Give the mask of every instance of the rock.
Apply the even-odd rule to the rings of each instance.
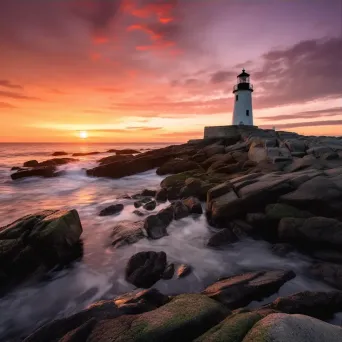
[[[133,149],[123,149],[121,150],[116,149],[112,150],[109,150],[108,153],[114,152],[118,155],[122,155],[137,154],[141,153],[140,151]]]
[[[154,201],[150,201],[143,205],[143,208],[146,210],[152,211],[153,210],[156,208],[156,203],[157,205],[156,201],[152,200]]]
[[[181,201],[175,201],[172,205],[174,209],[174,219],[177,220],[184,218],[190,215],[190,212],[188,207]]]
[[[248,236],[252,236],[254,233],[254,228],[243,220],[237,220],[237,219],[231,221],[230,226],[231,231],[236,235],[238,239],[242,239],[247,237]]]
[[[342,264],[342,253],[338,251],[329,249],[327,250],[316,250],[312,251],[311,256],[317,259],[318,259],[329,262]]]
[[[338,153],[334,152],[326,152],[328,153],[324,153],[320,158],[325,160],[329,160],[338,159],[339,157]]]
[[[43,166],[55,166],[64,165],[73,162],[77,162],[78,160],[79,159],[71,158],[53,158],[39,163],[38,166],[42,167]]]
[[[157,192],[156,190],[145,189],[141,192],[141,196],[148,197],[155,197]]]
[[[190,197],[182,200],[183,203],[188,209],[191,214],[202,214],[203,212],[202,206],[200,202],[197,198],[193,197]]]
[[[167,190],[163,188],[159,190],[158,190],[155,196],[156,200],[156,201],[161,202],[166,202],[167,200]]]
[[[86,152],[82,153],[82,152],[77,153],[73,153],[72,156],[81,156],[96,155],[102,153],[100,152],[95,151],[93,152]]]
[[[285,256],[289,253],[293,251],[294,251],[295,248],[291,245],[286,243],[277,243],[273,245],[272,244],[271,250],[276,254],[281,257]]]
[[[96,167],[92,169],[87,170],[87,176],[102,177],[119,178],[147,171],[155,168],[160,166],[170,159],[170,155],[166,153],[162,153],[163,149],[140,154],[131,158],[126,158],[122,160],[113,161]]]
[[[275,342],[286,342],[284,341],[299,342],[307,341],[314,342],[337,342],[341,341],[342,328],[330,324],[308,316],[300,315],[291,315],[279,313],[275,313],[269,315],[256,323],[243,340],[243,342],[266,342],[270,341]]]
[[[13,167],[12,166],[11,171],[15,171],[22,170],[22,168],[20,167]]]
[[[109,205],[111,206],[105,208],[100,211],[99,216],[107,216],[117,214],[121,212],[124,208],[124,205],[120,203],[112,205]]]
[[[237,313],[229,316],[224,320],[220,323],[195,340],[193,341],[196,342],[242,342],[245,336],[248,332],[253,326],[255,324],[265,316],[257,312],[244,312],[242,313]]]
[[[129,315],[138,314],[155,309],[163,305],[169,301],[169,297],[164,295],[155,289],[150,289],[146,290],[138,290],[115,298],[111,300],[100,301],[93,304],[86,309],[71,316],[63,319],[58,319],[46,324],[25,339],[25,342],[58,341],[66,341],[62,337],[67,338],[69,334],[91,321],[97,322],[116,318],[123,315]],[[84,341],[90,334],[92,330],[91,328],[87,336],[83,336],[81,340],[76,338],[75,342]]]
[[[144,228],[146,231],[149,238],[154,239],[158,239],[163,237],[164,236],[168,235],[166,229],[172,221],[174,216],[174,210],[172,206],[170,206],[160,211],[155,215],[151,215],[146,218],[144,222]]]
[[[342,222],[334,219],[322,217],[312,217],[307,219],[293,218],[282,218],[279,224],[278,231],[279,238],[283,241],[289,241],[293,243],[304,244],[307,248],[309,244],[316,245],[322,249],[325,246],[336,248],[341,248],[342,244]]]
[[[138,210],[134,210],[133,213],[138,216],[141,216],[139,217],[145,216],[145,213],[141,212],[143,211]]]
[[[335,313],[342,311],[342,291],[320,292],[303,291],[287,297],[280,297],[278,298],[270,304],[263,307],[268,308],[285,313],[292,314],[301,314],[310,316],[322,319],[327,319],[332,318]]]
[[[151,198],[143,198],[141,199],[142,196],[140,194],[136,194],[131,197],[134,199],[141,198],[137,201],[136,201],[133,203],[135,208],[139,208],[144,205],[150,202],[151,202]]]
[[[210,238],[207,244],[207,246],[212,247],[218,247],[236,242],[238,239],[237,237],[232,231],[229,226],[229,228],[226,228],[222,229],[218,232],[213,234]]]
[[[55,175],[56,167],[54,166],[44,166],[40,167],[35,167],[31,169],[29,169],[19,170],[14,173],[11,174],[11,176],[12,180],[21,179],[19,178],[36,177],[42,177],[47,178],[54,177]]]
[[[190,265],[184,264],[182,264],[178,267],[177,272],[177,278],[181,278],[185,277],[191,273],[192,271],[192,267]]]
[[[130,160],[134,157],[131,155],[112,155],[114,156],[110,156],[102,158],[99,160],[98,161],[100,164],[101,165],[109,164],[113,162],[126,161]]]
[[[147,252],[140,252],[134,255],[130,258],[126,267],[125,275],[128,282],[133,284],[138,287],[148,288],[154,285],[162,276],[166,267],[166,254],[163,252],[156,252],[151,251]]]
[[[266,218],[272,220],[281,220],[281,219],[286,217],[299,218],[308,218],[314,216],[309,212],[300,210],[292,206],[282,203],[276,203],[274,204],[270,204],[266,206],[265,210],[266,214]]]
[[[310,273],[318,279],[323,281],[336,288],[340,290],[342,290],[342,266],[338,264],[325,262],[319,262],[313,265],[312,265],[310,269]]]
[[[217,154],[221,154],[225,153],[225,147],[221,145],[219,145],[213,144],[215,145],[210,145],[202,149],[202,152],[205,153],[208,158],[212,156]]]
[[[228,182],[222,183],[210,189],[207,194],[207,202],[209,202],[216,198],[221,196],[229,192],[232,188],[232,187],[231,183],[227,181]]]
[[[110,235],[111,245],[117,248],[126,245],[135,243],[141,239],[145,237],[143,229],[144,223],[143,221],[138,221],[134,222],[125,220],[120,222],[114,226]]]
[[[35,167],[39,165],[37,164],[39,164],[37,160],[29,160],[31,161],[24,162],[23,167]]]
[[[172,263],[170,264],[166,267],[164,272],[162,276],[162,279],[167,280],[168,280],[172,279],[175,271],[175,265]]]
[[[60,156],[67,155],[69,154],[63,151],[57,151],[53,153],[52,152],[52,156]]]
[[[175,174],[187,171],[198,169],[200,169],[200,167],[196,162],[188,160],[175,159],[167,162],[160,167],[156,170],[157,175]]]
[[[73,261],[82,255],[82,247],[80,243],[80,236],[82,232],[82,226],[78,214],[76,210],[64,211],[51,210],[37,213],[33,215],[27,215],[8,225],[0,228],[0,274],[4,274],[5,278],[0,287],[16,283],[22,280],[39,268],[43,271],[48,270],[59,265],[63,266]]]
[[[278,271],[271,271],[251,272],[222,279],[206,288],[203,293],[214,299],[224,303],[228,308],[233,309],[248,305],[251,301],[260,300],[277,292],[282,285],[295,277],[295,273],[291,271],[286,271],[280,270]]]
[[[307,150],[307,154],[311,154],[317,158],[319,158],[323,156],[324,154],[333,152],[333,151],[330,147],[326,146],[316,146],[318,147],[313,147]]]
[[[154,341],[172,342],[175,341],[191,341],[218,323],[228,315],[229,311],[218,303],[204,296],[196,294],[178,295],[170,302],[153,311],[148,312],[138,315],[122,316],[112,320],[108,320],[99,322],[92,331],[88,340],[95,342],[105,341],[105,337],[109,336],[108,340],[114,341],[119,340],[123,342]]]

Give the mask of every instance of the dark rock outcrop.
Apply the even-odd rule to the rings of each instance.
[[[96,155],[101,153],[102,152],[95,151],[93,152],[81,152],[73,153],[72,156],[76,157],[81,156]]]
[[[161,166],[156,170],[157,175],[175,174],[187,171],[198,169],[200,169],[200,166],[195,162],[189,160],[175,159],[167,162]]]
[[[121,212],[124,208],[124,205],[120,203],[112,205],[111,205],[105,208],[100,211],[99,216],[107,216],[117,214]]]
[[[82,226],[78,214],[76,210],[66,211],[47,210],[31,215],[27,215],[8,225],[0,228],[0,273],[4,275],[1,287],[6,287],[24,279],[37,270],[49,270],[54,267],[60,265],[65,265],[82,256],[82,246],[80,241],[80,237],[82,233]]]
[[[138,287],[144,288],[148,288],[154,285],[157,281],[161,279],[165,270],[167,264],[165,252],[156,252],[150,251],[148,252],[140,252],[136,254],[131,257],[127,264],[125,273],[126,275],[126,280],[131,283]]]
[[[235,309],[242,306],[248,305],[251,301],[260,300],[273,294],[276,293],[283,284],[295,277],[294,271],[263,271],[261,272],[252,272],[234,276],[223,279],[207,287],[207,288],[202,292],[210,297],[223,303],[230,309]]]
[[[155,209],[157,204],[156,201],[152,200],[154,201],[150,201],[144,204],[143,207],[146,210],[151,211]]]
[[[144,222],[144,228],[146,231],[149,238],[154,239],[158,239],[164,236],[168,235],[166,229],[172,221],[174,217],[174,210],[173,206],[170,206],[160,211],[155,215],[151,215],[146,218]]]
[[[53,153],[52,152],[52,156],[61,156],[68,155],[68,153],[63,151],[57,151]]]
[[[36,160],[30,160],[26,162],[24,162],[23,167],[35,167],[39,165],[38,161]]]
[[[56,168],[53,164],[52,166],[44,166],[36,167],[28,169],[21,169],[11,174],[11,176],[12,180],[21,179],[19,178],[36,177],[42,177],[46,178],[55,177],[56,172]]]
[[[129,244],[133,244],[146,236],[143,229],[144,223],[143,221],[138,221],[134,222],[125,220],[120,222],[114,226],[110,235],[111,245],[117,248]]]

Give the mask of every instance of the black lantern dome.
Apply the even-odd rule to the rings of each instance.
[[[242,73],[240,73],[237,77],[237,83],[234,87],[233,89],[233,93],[234,93],[239,90],[247,90],[253,92],[253,87],[251,83],[250,85],[250,74],[248,74],[243,68]]]

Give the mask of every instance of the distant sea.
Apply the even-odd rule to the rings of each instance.
[[[72,267],[49,275],[42,280],[33,279],[15,289],[0,299],[0,341],[16,341],[47,321],[76,313],[95,301],[103,299],[110,299],[135,288],[124,280],[124,268],[129,258],[136,252],[145,250],[165,251],[170,262],[189,263],[193,268],[192,274],[185,278],[159,281],[154,287],[167,294],[198,292],[221,276],[227,276],[248,270],[265,269],[290,269],[295,271],[297,277],[285,284],[276,296],[286,295],[305,290],[327,290],[328,286],[306,277],[306,269],[311,263],[306,257],[295,254],[282,258],[275,256],[267,242],[246,240],[237,243],[223,250],[215,250],[205,247],[212,229],[208,225],[204,214],[199,219],[187,218],[173,222],[168,229],[169,236],[156,240],[144,239],[133,245],[116,249],[111,248],[110,233],[115,224],[122,220],[136,221],[141,219],[134,214],[133,200],[120,198],[125,194],[132,195],[145,188],[157,189],[163,177],[157,176],[155,170],[119,179],[93,178],[86,176],[86,170],[97,165],[96,160],[112,154],[104,152],[113,148],[153,149],[169,145],[152,143],[124,144],[43,144],[0,144],[0,226],[5,225],[25,215],[46,209],[77,209],[83,226],[84,258]],[[56,151],[64,151],[68,153],[100,151],[105,153],[77,158],[78,162],[63,165],[60,169],[67,172],[62,176],[54,178],[30,178],[14,181],[10,178],[12,166],[22,166],[23,162],[34,159],[41,161],[53,158],[51,154]],[[98,217],[99,211],[112,203],[123,203],[126,207],[119,216]],[[166,203],[157,206],[155,213],[170,204]],[[251,306],[261,304],[252,302]]]

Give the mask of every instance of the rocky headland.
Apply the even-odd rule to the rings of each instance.
[[[202,248],[225,249],[237,241],[245,239],[265,240],[272,244],[272,251],[281,256],[296,251],[308,256],[311,262],[308,272],[313,279],[318,279],[336,290],[326,292],[306,291],[267,301],[267,298],[277,293],[282,286],[297,276],[292,270],[259,269],[218,279],[209,286],[204,286],[201,293],[176,293],[167,296],[152,287],[160,280],[186,277],[196,271],[191,265],[170,263],[166,252],[144,251],[130,256],[125,271],[126,281],[136,286],[137,290],[112,299],[97,302],[81,312],[46,324],[27,337],[25,341],[223,341],[231,342],[342,341],[342,327],[326,323],[336,313],[342,311],[342,138],[303,136],[293,133],[259,129],[255,127],[232,126],[231,134],[225,137],[194,140],[188,143],[140,153],[130,150],[100,159],[96,167],[85,171],[89,177],[121,178],[154,169],[158,175],[165,176],[158,189],[144,189],[143,185],[140,193],[126,197],[134,202],[136,222],[123,220],[114,226],[109,238],[112,248],[124,248],[143,239],[161,239],[168,235],[168,228],[171,222],[187,217],[195,219],[204,214],[213,231]],[[49,211],[26,216],[0,229],[0,274],[3,293],[34,274],[42,274],[52,269],[65,267],[82,257],[81,223],[76,210],[67,212]],[[59,164],[43,165],[31,162],[11,175],[13,179],[21,178],[20,173],[33,172],[34,176],[47,176],[40,168],[52,167],[48,177],[53,176]],[[124,205],[115,203],[99,212],[100,216],[120,215]],[[262,305],[250,307],[250,303],[262,300]],[[160,210],[151,214],[159,205],[163,205]]]

